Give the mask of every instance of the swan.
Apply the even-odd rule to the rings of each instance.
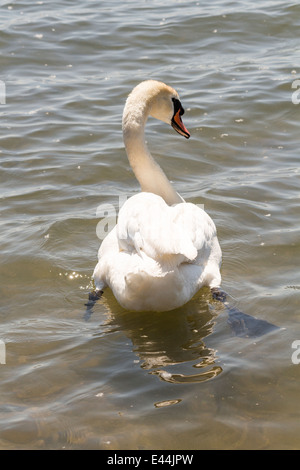
[[[181,135],[188,139],[190,134],[181,120],[184,110],[176,90],[162,82],[154,80],[146,80],[137,85],[128,97],[124,108],[122,124],[124,144],[130,165],[141,187],[141,192],[129,198],[120,209],[117,224],[103,240],[98,253],[98,261],[92,276],[96,288],[89,299],[93,301],[100,297],[106,287],[110,288],[120,305],[127,310],[144,311],[167,311],[183,306],[204,286],[210,287],[214,297],[223,301],[220,270],[222,255],[214,222],[206,212],[196,205],[185,201],[175,190],[160,166],[153,158],[145,142],[145,127],[149,116],[169,124]]]

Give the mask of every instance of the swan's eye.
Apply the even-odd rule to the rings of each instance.
[[[179,109],[179,114],[181,117],[184,113],[185,112],[184,109],[181,104],[180,100],[179,100],[176,98],[172,98],[173,103],[174,107],[174,115],[176,115]]]

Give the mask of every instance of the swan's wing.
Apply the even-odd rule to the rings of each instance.
[[[221,262],[222,255],[220,246],[218,240],[215,224],[208,214],[201,208],[194,204],[187,203],[183,204],[179,204],[171,208],[174,210],[174,221],[182,227],[184,228],[197,252],[197,256],[192,263],[205,267],[208,270],[218,273]]]
[[[180,217],[176,221],[176,214],[173,207],[168,206],[161,197],[150,193],[140,193],[127,201],[120,210],[117,227],[117,232],[120,248],[126,251],[135,252],[142,256],[146,255],[155,260],[160,261],[171,256],[177,258],[171,261],[173,262],[193,261],[197,256],[197,249],[191,238],[185,228],[180,224],[181,220]]]
[[[191,240],[197,251],[202,250],[206,245],[210,246],[213,239],[216,235],[216,228],[214,223],[208,214],[203,209],[196,205],[191,203],[185,203],[183,204],[178,204],[172,207],[173,215],[173,221],[182,228]]]

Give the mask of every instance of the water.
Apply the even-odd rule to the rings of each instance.
[[[299,403],[300,367],[296,350],[291,345],[300,338],[299,316],[299,103],[299,4],[292,1],[265,0],[255,4],[249,1],[105,2],[86,0],[79,3],[65,1],[1,2],[1,105],[0,159],[1,183],[1,323],[0,406],[0,445],[2,449],[292,449],[300,448]],[[100,241],[96,236],[98,206],[105,203],[117,206],[119,198],[135,194],[140,189],[129,167],[122,144],[121,117],[126,96],[137,83],[149,77],[161,80],[177,88],[186,111],[184,121],[192,136],[188,142],[162,123],[149,121],[147,136],[149,146],[175,187],[188,201],[203,204],[216,223],[223,252],[223,288],[232,296],[238,309],[280,326],[280,330],[256,339],[233,337],[223,306],[212,300],[205,288],[187,305],[175,311],[161,314],[129,313],[118,306],[111,293],[107,291],[88,320],[83,314]]]

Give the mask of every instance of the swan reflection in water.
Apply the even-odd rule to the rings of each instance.
[[[124,310],[117,302],[112,293],[108,290],[99,302],[106,311],[105,325],[109,331],[122,331],[131,341],[133,345],[133,352],[140,358],[142,368],[157,376],[164,381],[172,383],[194,383],[207,381],[219,375],[223,370],[215,347],[210,347],[206,343],[216,344],[229,337],[257,338],[280,329],[268,322],[243,313],[233,303],[225,305],[211,299],[211,294],[207,288],[203,288],[193,299],[182,307],[171,311],[163,312],[140,312]],[[87,322],[93,315],[98,315],[93,306],[88,303],[84,318]],[[211,342],[208,338],[216,335],[215,340]]]
[[[108,332],[115,331],[121,331],[132,341],[133,351],[138,357],[140,362],[140,367],[159,377],[163,381],[174,383],[202,382],[211,379],[222,372],[215,350],[205,344],[205,338],[212,334],[217,316],[219,312],[212,312],[207,300],[210,296],[208,292],[197,296],[181,308],[166,312],[142,312],[128,311],[119,306],[111,292],[106,291],[99,302],[99,306],[104,307],[106,311],[105,327]],[[98,305],[93,309],[88,309],[86,319],[99,314]]]

